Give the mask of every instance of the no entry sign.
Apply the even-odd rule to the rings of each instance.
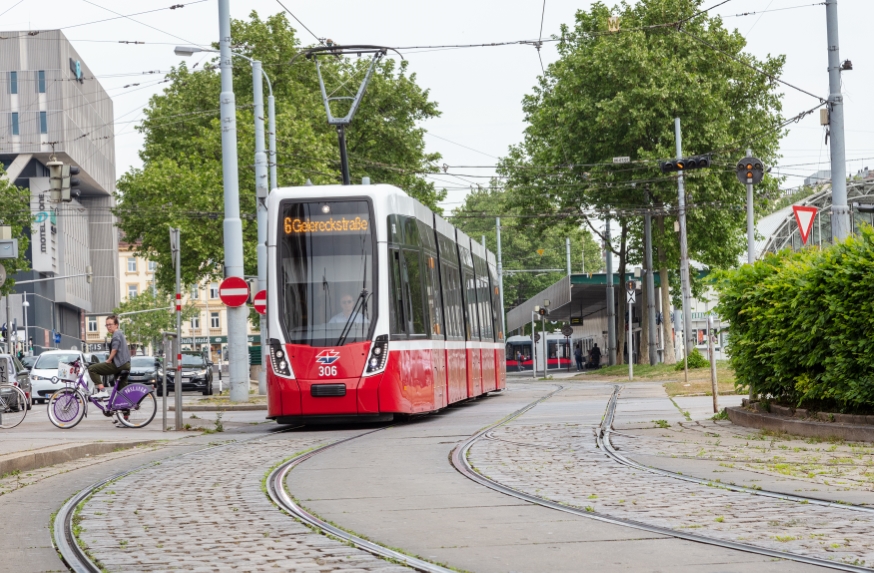
[[[248,285],[244,279],[240,277],[228,277],[221,282],[219,289],[219,295],[222,302],[229,307],[236,307],[243,306],[247,301],[249,297],[249,289]]]
[[[266,290],[260,290],[255,296],[253,302],[254,308],[258,313],[262,315],[266,314],[267,295]]]

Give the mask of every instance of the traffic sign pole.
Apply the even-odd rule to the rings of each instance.
[[[182,402],[181,343],[181,258],[180,229],[176,228],[170,228],[171,240],[171,247],[174,252],[174,256],[176,280],[176,293],[175,308],[176,322],[175,355],[176,355],[174,379],[174,399],[175,409],[174,426],[176,431],[182,431],[183,427]]]

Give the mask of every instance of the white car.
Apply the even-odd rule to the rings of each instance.
[[[78,351],[50,350],[40,354],[30,373],[33,402],[38,403],[46,403],[53,393],[65,385],[57,378],[59,362],[70,363],[79,358],[82,364],[86,364],[84,355]]]

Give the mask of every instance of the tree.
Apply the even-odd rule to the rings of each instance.
[[[0,225],[11,227],[11,236],[18,239],[18,259],[1,259],[0,263],[6,269],[7,279],[0,289],[0,294],[7,295],[13,292],[15,282],[12,277],[17,273],[30,270],[30,266],[25,254],[29,245],[29,239],[24,233],[24,228],[30,226],[32,222],[29,205],[30,201],[30,193],[27,189],[19,188],[6,178],[5,170],[0,165]]]
[[[781,97],[772,81],[782,70],[784,56],[759,60],[744,52],[745,40],[737,31],[728,32],[719,18],[700,11],[702,0],[642,0],[611,8],[598,1],[587,11],[578,11],[573,29],[564,25],[558,47],[560,59],[549,66],[532,93],[522,101],[527,123],[524,141],[513,149],[501,165],[523,208],[541,214],[557,213],[588,225],[600,236],[592,220],[610,217],[615,223],[611,248],[619,257],[618,271],[623,277],[628,265],[641,261],[641,217],[646,208],[655,212],[653,231],[661,282],[667,284],[668,270],[679,267],[677,238],[673,232],[677,201],[676,177],[660,175],[657,160],[675,157],[674,117],[681,117],[684,155],[712,153],[713,168],[686,172],[687,227],[690,257],[709,267],[733,267],[744,247],[744,215],[745,191],[730,167],[749,145],[768,163],[776,157],[782,119]],[[767,196],[776,192],[777,183],[773,178],[757,190]],[[619,17],[620,32],[608,32],[608,18]],[[614,156],[629,156],[632,163],[613,165]],[[618,329],[620,357],[625,329]],[[551,217],[539,218],[540,225],[551,225]],[[624,314],[625,298],[619,297],[619,311]],[[764,71],[756,74],[748,65]]]
[[[504,271],[547,269],[562,269],[554,272],[545,271],[540,273],[523,272],[506,274],[503,281],[505,304],[508,309],[517,306],[566,275],[566,238],[571,238],[572,272],[597,272],[602,269],[601,249],[588,231],[572,224],[564,224],[560,221],[552,226],[538,227],[519,209],[512,206],[511,192],[494,185],[488,188],[476,190],[466,196],[464,204],[455,210],[450,218],[453,224],[479,242],[485,234],[487,248],[497,253],[496,226],[495,214],[501,214],[502,263]]]
[[[119,315],[120,328],[124,331],[128,343],[146,346],[160,339],[163,331],[175,331],[175,296],[167,292],[159,291],[153,293],[151,288],[121,303],[112,313]],[[199,313],[199,309],[189,301],[182,309],[182,321],[189,320]],[[124,314],[134,312],[137,314]]]
[[[157,279],[162,288],[171,289],[175,279],[169,246],[168,228],[181,228],[182,281],[189,284],[220,276],[223,258],[223,197],[221,131],[218,105],[221,86],[216,66],[209,64],[198,70],[184,64],[167,74],[168,88],[151,99],[139,129],[145,136],[142,168],[129,170],[118,180],[118,224],[130,242],[140,242],[136,253],[158,263]],[[327,124],[313,64],[302,56],[291,66],[287,65],[300,51],[299,39],[282,13],[262,21],[254,11],[248,20],[232,22],[233,43],[247,56],[260,60],[272,83],[276,104],[278,185],[303,185],[308,179],[317,184],[339,183],[340,175],[336,130]],[[392,59],[382,59],[375,70],[361,106],[347,134],[352,177],[370,176],[374,183],[394,183],[434,209],[444,196],[420,175],[435,170],[439,155],[425,153],[421,121],[440,115],[435,104],[407,70],[406,61],[397,66]],[[237,111],[240,205],[243,222],[245,273],[256,275],[256,243],[254,163],[254,120],[251,101],[252,79],[248,64],[238,59],[234,77]],[[358,84],[367,61],[325,58],[321,67],[328,82]]]

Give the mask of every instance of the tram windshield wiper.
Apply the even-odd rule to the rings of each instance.
[[[370,294],[366,289],[363,289],[357,299],[352,311],[345,324],[340,336],[334,346],[340,346],[344,345],[352,326],[354,320],[361,310],[365,307],[367,299],[369,298]],[[362,322],[363,324],[364,318],[363,317]]]

